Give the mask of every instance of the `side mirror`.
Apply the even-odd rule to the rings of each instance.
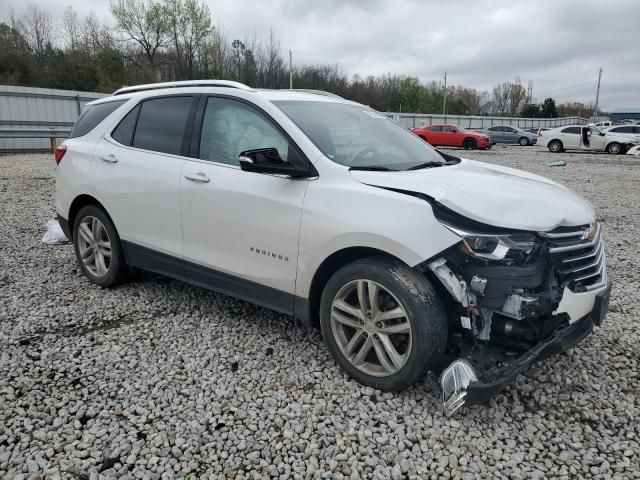
[[[277,149],[273,148],[263,148],[244,151],[240,153],[239,158],[240,167],[244,171],[267,174],[286,175],[292,178],[308,178],[313,176],[309,169],[305,167],[296,165],[282,159],[279,154]]]

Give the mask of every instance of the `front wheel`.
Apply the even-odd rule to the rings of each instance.
[[[477,145],[475,139],[469,138],[468,138],[463,141],[463,147],[464,149],[471,150],[475,149]]]
[[[352,378],[365,385],[385,391],[395,391],[408,387],[422,378],[428,369],[439,361],[445,349],[447,337],[447,325],[445,312],[437,293],[426,277],[398,261],[379,258],[372,258],[357,261],[347,265],[333,275],[324,289],[320,307],[320,314],[322,333],[330,351],[338,363]]]
[[[521,137],[518,143],[522,146],[528,146],[530,142],[529,142],[528,138],[524,137]]]
[[[85,275],[91,282],[104,287],[111,287],[123,282],[126,277],[128,270],[120,243],[120,239],[113,223],[107,214],[100,208],[94,205],[89,205],[82,208],[78,213],[74,222],[73,233],[73,242],[77,259]]]
[[[622,151],[622,146],[621,144],[616,142],[611,142],[613,143],[608,144],[606,149],[609,154],[620,154]]]

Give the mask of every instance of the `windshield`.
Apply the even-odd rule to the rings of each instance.
[[[460,132],[465,132],[468,130],[461,126],[456,126],[457,130]]]
[[[354,168],[367,168],[395,170],[407,170],[416,166],[431,163],[443,164],[445,160],[437,151],[426,142],[382,114],[364,106],[330,102],[304,101],[276,101],[275,103],[310,139],[328,158],[337,163]]]

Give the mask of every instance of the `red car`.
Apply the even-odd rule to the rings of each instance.
[[[426,126],[412,129],[413,132],[429,143],[434,146],[442,146],[461,147],[467,149],[491,149],[492,143],[490,137],[485,134],[467,130],[459,126],[447,124],[434,124]]]

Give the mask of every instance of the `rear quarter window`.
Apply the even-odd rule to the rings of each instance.
[[[87,106],[76,122],[68,138],[76,138],[86,135],[118,108],[128,100],[121,100],[119,101],[115,101],[91,105]]]

